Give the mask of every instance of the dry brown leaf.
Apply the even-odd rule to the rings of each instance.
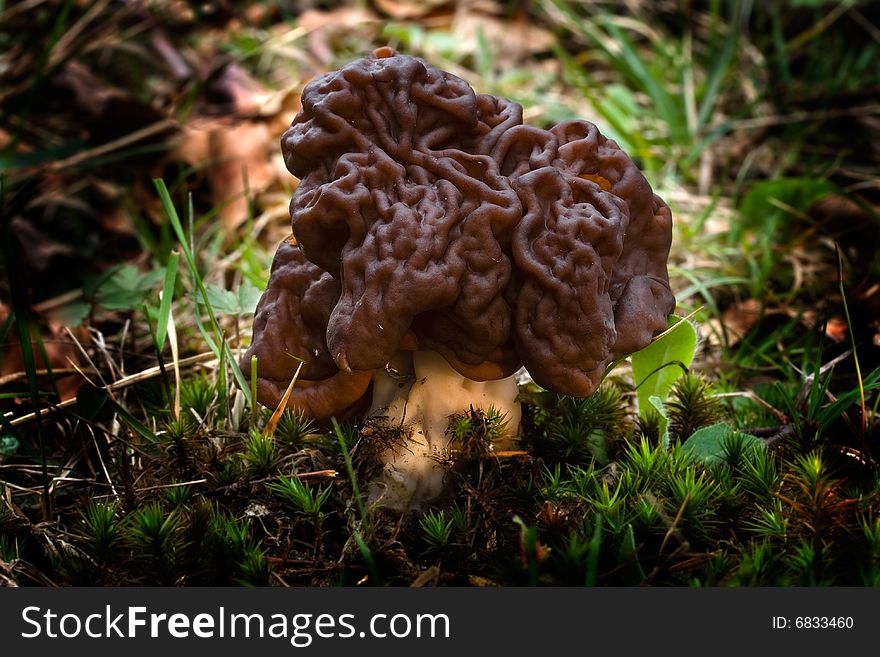
[[[840,344],[848,339],[849,331],[848,325],[844,318],[836,316],[827,320],[825,331],[826,336],[836,343]]]
[[[396,20],[410,20],[420,18],[440,9],[453,4],[450,0],[374,0],[374,3],[381,12]]]
[[[530,21],[523,13],[510,18],[503,18],[481,13],[458,11],[455,16],[453,28],[461,53],[473,53],[477,51],[480,33],[492,47],[501,63],[508,65],[519,62],[536,54],[549,51],[556,40],[552,33]]]
[[[206,120],[192,123],[184,128],[184,134],[178,150],[181,159],[194,166],[203,166],[211,189],[212,204],[216,208],[228,234],[232,234],[249,215],[249,198],[265,190],[278,179],[279,174],[274,156],[277,149],[278,137],[271,134],[267,123],[260,120],[250,120],[231,123],[220,120]]]
[[[273,102],[277,108],[277,98],[279,94],[270,91],[251,76],[240,66],[234,62],[223,66],[219,74],[208,85],[207,91],[214,101],[211,105],[212,113],[242,117],[252,117],[268,115],[274,113]]]
[[[82,356],[74,343],[69,339],[62,326],[54,322],[50,322],[46,325],[40,327],[41,337],[47,358],[44,358],[36,341],[32,343],[35,360],[36,370],[68,370],[72,367],[83,367]],[[13,390],[23,390],[26,379],[24,361],[17,330],[13,327],[10,331],[5,343],[0,346],[1,357],[0,362],[0,377],[7,377],[14,381],[11,385]],[[79,373],[54,377],[61,401],[74,398],[79,388],[86,382]],[[88,340],[88,334],[84,328],[74,330],[81,342]],[[49,390],[49,380],[45,376],[40,378],[40,390]],[[9,310],[0,304],[0,323],[8,317]]]
[[[723,312],[720,322],[716,317],[707,321],[710,331],[714,336],[722,336],[725,330],[731,347],[739,343],[742,339],[757,323],[761,317],[761,302],[755,299],[748,299],[734,305]]]
[[[351,38],[354,34],[366,41],[371,41],[380,24],[379,18],[369,10],[357,7],[342,7],[328,11],[308,10],[299,15],[297,25],[308,33],[308,42],[311,53],[324,67],[328,67],[334,62],[336,49],[332,44],[343,38]]]
[[[110,85],[96,75],[83,64],[74,61],[67,64],[53,81],[56,86],[68,92],[72,98],[71,103],[82,116],[92,133],[94,141],[102,142],[129,133],[167,118],[163,112],[156,108],[135,98],[127,92]]]

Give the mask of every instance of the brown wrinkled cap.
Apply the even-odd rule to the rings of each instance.
[[[296,246],[287,241],[279,248],[269,285],[256,315],[252,353],[259,357],[259,389],[272,389],[259,399],[270,404],[285,389],[298,363],[292,356],[306,360],[305,379],[332,389],[353,375],[366,391],[370,372],[382,367],[401,349],[429,349],[439,352],[461,375],[478,380],[503,378],[525,364],[536,383],[558,392],[582,396],[593,393],[610,361],[642,348],[663,328],[674,306],[666,265],[671,239],[671,213],[629,157],[587,121],[570,121],[546,130],[523,125],[521,106],[503,99],[477,94],[462,80],[419,60],[385,48],[305,86],[301,111],[281,140],[286,165],[301,180],[290,206]],[[349,406],[357,385],[340,397],[339,409]]]
[[[254,340],[241,361],[242,370],[250,377],[252,356],[258,358],[257,397],[264,404],[273,408],[279,404],[302,361],[303,365],[288,404],[314,417],[328,418],[343,411],[361,399],[368,387],[372,374],[340,372],[327,351],[324,335],[330,313],[339,296],[339,285],[331,276],[304,258],[291,237],[281,243],[274,257],[269,284],[257,307],[253,326]]]

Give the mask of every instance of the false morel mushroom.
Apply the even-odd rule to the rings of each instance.
[[[515,373],[524,365],[536,384],[560,393],[586,397],[596,389],[609,362],[643,348],[663,329],[674,306],[666,265],[671,239],[671,213],[627,155],[588,121],[569,121],[545,130],[522,124],[522,107],[505,99],[475,93],[466,82],[423,61],[385,48],[309,83],[302,93],[302,109],[281,139],[285,164],[300,181],[291,203],[292,235],[278,247],[266,292],[258,305],[251,346],[242,361],[245,373],[256,355],[258,400],[277,407],[301,362],[303,366],[287,404],[319,419],[356,413],[401,429],[399,438],[377,450],[382,472],[371,482],[371,498],[392,509],[414,509],[443,491],[451,415],[472,407],[506,416],[506,436],[495,442],[498,449],[514,446],[520,419]]]

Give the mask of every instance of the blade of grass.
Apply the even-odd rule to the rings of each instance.
[[[212,305],[207,303],[207,291],[194,259],[191,269],[191,275],[198,286],[203,297],[206,301],[206,307],[219,349],[218,380],[217,384],[218,394],[218,415],[221,422],[225,420],[229,409],[226,366],[228,346],[225,335],[220,326]],[[195,215],[193,198],[191,192],[187,197],[187,212],[186,217],[188,228],[190,254],[196,254],[195,241]],[[249,388],[245,388],[245,399],[249,393]],[[209,257],[208,262],[216,261]],[[199,315],[197,308],[196,316],[198,319]]]
[[[14,317],[19,336],[19,341],[31,404],[37,419],[36,427],[42,474],[42,510],[45,521],[54,517],[52,499],[49,487],[49,477],[40,406],[40,397],[37,370],[31,337],[32,328],[39,329],[33,326],[30,316],[30,308],[26,290],[14,280],[13,273],[16,268],[17,260],[10,227],[12,217],[7,214],[6,195],[6,175],[0,175],[0,218],[2,234],[2,247]]]
[[[180,418],[181,394],[181,384],[180,359],[175,322],[172,314],[169,312],[166,322],[167,326],[167,334],[172,356],[172,363],[175,380],[175,386],[173,412],[174,419]]]
[[[163,350],[167,334],[168,324],[173,298],[179,263],[179,253],[173,250],[169,255],[163,287],[160,299],[160,303],[157,323],[156,338],[156,346],[159,353]]]
[[[603,21],[608,37],[597,33],[596,37],[604,39],[596,42],[623,75],[637,81],[644,91],[651,99],[658,113],[668,126],[675,141],[683,141],[688,134],[686,112],[683,102],[679,101],[659,83],[655,74],[650,71],[636,45],[608,16]],[[620,56],[615,54],[609,43],[616,43],[620,48]]]
[[[253,402],[251,405],[251,417],[250,421],[251,427],[256,426],[258,412],[257,403],[257,380],[258,360],[257,356],[252,356],[251,361],[251,394]]]
[[[727,76],[734,58],[736,54],[739,36],[738,32],[732,25],[728,25],[727,34],[722,48],[718,56],[714,58],[713,63],[708,73],[699,107],[696,125],[698,131],[708,124],[714,113],[721,89],[722,84]]]
[[[860,366],[852,323],[850,315],[845,291],[842,255],[838,244],[835,243],[836,260],[839,289],[841,295],[845,318],[849,329],[853,357],[859,389],[860,394],[861,412],[861,440],[864,444],[867,430],[867,412],[865,396],[865,388]]]
[[[335,416],[332,420],[333,429],[339,443],[353,491],[355,501],[360,517],[362,526],[368,526],[368,518],[355,473],[348,447],[345,440],[343,432]],[[380,585],[381,581],[371,552],[359,529],[355,527],[354,538],[367,565],[368,571],[375,585]]]
[[[231,356],[229,347],[224,337],[203,281],[199,273],[193,253],[177,212],[164,181],[160,179],[155,179],[154,183],[160,198],[163,208],[171,223],[195,283],[202,298],[209,316],[214,335],[214,343],[208,340],[209,346],[221,361],[219,371],[223,374],[225,367],[224,358]],[[234,358],[229,358],[227,362],[239,387],[248,403],[253,403],[250,388]],[[190,196],[189,205],[191,218],[192,200]]]
[[[366,510],[362,499],[349,452],[349,448],[346,444],[344,434],[335,416],[332,420],[333,430],[341,449],[342,454],[345,462],[347,472],[352,485],[355,500],[361,519],[362,523],[365,523],[367,518]]]

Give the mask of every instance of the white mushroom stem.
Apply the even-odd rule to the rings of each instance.
[[[404,438],[388,447],[380,456],[383,465],[381,473],[369,486],[369,501],[390,509],[401,511],[416,509],[440,495],[445,487],[446,470],[441,463],[448,454],[451,437],[447,432],[451,416],[465,412],[472,406],[487,413],[491,407],[506,419],[505,438],[494,443],[494,450],[510,449],[516,443],[521,417],[520,403],[516,400],[518,389],[515,377],[481,382],[467,379],[452,368],[442,356],[431,351],[400,352],[387,369],[374,377],[371,416],[385,418],[383,424],[402,427]]]

